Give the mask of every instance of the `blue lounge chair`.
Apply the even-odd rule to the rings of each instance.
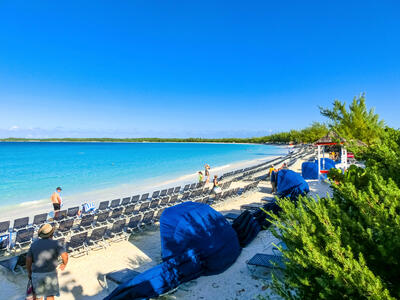
[[[151,201],[149,205],[149,209],[156,209],[158,206],[160,202],[160,201],[159,199],[155,199]]]
[[[139,226],[142,219],[142,215],[136,215],[132,217],[131,217],[127,225],[127,232],[131,232],[136,229],[139,229]]]
[[[190,193],[191,192],[184,192],[182,198],[181,197],[181,202],[187,201],[189,199]]]
[[[57,212],[56,211],[53,219],[53,220],[57,222],[59,222],[63,220],[67,217],[67,210],[61,210]]]
[[[176,194],[174,195],[172,195],[167,204],[169,206],[171,206],[177,203],[178,201],[179,203],[178,198],[178,196],[180,195]]]
[[[130,216],[136,213],[135,206],[136,205],[133,204],[126,206],[125,211],[124,209],[123,215],[128,216]]]
[[[109,231],[107,236],[106,238],[114,242],[123,241],[121,240],[125,240],[129,237],[125,234],[124,229],[126,222],[126,221],[127,220],[123,219],[115,222],[114,223]]]
[[[70,218],[74,218],[78,216],[79,208],[79,206],[74,207],[68,208],[67,213],[67,217]]]
[[[47,213],[42,213],[44,214],[35,215],[34,218],[33,223],[32,225],[37,228],[38,227],[39,227],[46,222],[47,218]]]
[[[181,189],[181,186],[178,186],[174,188],[174,194],[179,194]]]
[[[131,203],[134,204],[135,204],[139,201],[140,195],[134,195],[136,196],[132,196],[132,198]]]
[[[283,256],[273,255],[260,253],[256,253],[247,263],[249,269],[253,276],[268,279],[270,279],[271,273],[274,273],[278,275],[280,271],[284,269],[285,267]]]
[[[29,247],[32,242],[34,232],[34,228],[33,227],[29,227],[31,228],[21,229],[18,231],[17,231],[15,243],[13,249],[14,251],[18,250],[22,250],[25,248]]]
[[[110,222],[113,222],[118,219],[121,218],[123,210],[123,207],[119,207],[114,209],[113,209],[111,213],[111,214],[107,220]]]
[[[167,191],[169,190],[165,189],[163,191],[162,189],[159,196],[162,197],[166,196],[167,195]]]
[[[95,221],[95,227],[97,227],[102,226],[106,224],[109,217],[109,211],[102,211],[94,215],[97,217]]]
[[[72,236],[70,240],[66,245],[66,249],[68,253],[70,253],[72,257],[83,256],[81,255],[87,254],[87,250],[85,244],[85,243],[87,239],[88,232],[86,231]]]
[[[58,237],[66,235],[69,231],[71,231],[74,221],[74,219],[67,219],[60,222],[58,227],[54,234],[55,237]]]
[[[98,210],[100,211],[105,210],[107,210],[109,207],[109,201],[107,200],[108,201],[104,201],[100,202]]]
[[[109,289],[108,280],[112,281],[118,285],[124,282],[126,282],[132,279],[138,275],[140,274],[140,273],[131,269],[126,268],[121,270],[108,273],[104,275],[104,281],[107,292]]]
[[[13,230],[16,231],[27,228],[28,226],[29,221],[29,217],[22,217],[24,218],[19,218],[14,220],[14,223]]]
[[[10,241],[10,234],[6,234],[4,235],[0,235],[0,256],[6,255],[4,254],[9,251]]]
[[[143,193],[140,199],[140,203],[141,202],[147,201],[147,200],[149,197],[149,193],[145,193],[144,195]]]
[[[168,203],[170,198],[166,196],[164,197],[160,200],[160,201],[158,205],[160,207],[164,207],[168,206]]]
[[[162,214],[165,209],[166,208],[162,208],[158,210],[154,218],[154,221],[157,221],[155,222],[159,221]]]
[[[120,206],[120,199],[114,199],[116,200],[112,200],[109,207],[111,209],[113,209],[119,206]]]
[[[144,213],[143,218],[141,224],[141,226],[144,226],[149,225],[153,223],[154,211],[148,211]]]
[[[127,197],[123,198],[121,202],[121,206],[125,206],[129,204],[131,200],[131,197]]]
[[[86,244],[89,248],[91,250],[96,250],[100,249],[105,248],[105,244],[104,243],[105,239],[105,235],[107,228],[105,225],[104,227],[94,228],[87,240]]]
[[[95,214],[88,214],[87,215],[83,215],[79,225],[77,231],[82,231],[87,230],[91,228],[92,228],[94,221]]]
[[[202,203],[204,204],[208,204],[210,197],[209,196],[205,196],[204,198],[203,196]]]
[[[158,198],[160,193],[159,189],[158,191],[154,191],[151,198],[154,199]]]
[[[150,202],[143,202],[140,206],[138,212],[141,213],[142,213],[148,210],[150,205]]]
[[[0,234],[4,233],[9,232],[10,226],[10,221],[3,221],[1,222],[0,223]]]

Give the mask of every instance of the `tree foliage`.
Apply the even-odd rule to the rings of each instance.
[[[332,184],[333,196],[317,199],[310,197],[302,197],[295,203],[287,199],[277,200],[282,210],[279,215],[271,214],[274,234],[286,244],[287,250],[280,249],[287,261],[283,280],[275,279],[273,285],[276,292],[287,299],[400,299],[400,293],[400,131],[384,127],[371,110],[367,114],[364,99],[354,100],[349,112],[345,112],[344,106],[336,101],[332,110],[325,110],[325,115],[329,115],[334,122],[332,128],[347,139],[360,139],[372,146],[368,147],[351,146],[357,158],[365,161],[365,168],[353,166],[342,176],[332,173],[332,177],[340,184]],[[372,138],[368,138],[363,131],[365,129]]]
[[[319,139],[328,133],[328,129],[326,125],[318,122],[314,122],[309,126],[301,130],[292,130],[288,132],[283,132],[272,134],[271,135],[254,139],[256,142],[271,143],[290,143],[290,142],[298,144],[299,143],[312,143]]]
[[[327,125],[316,122],[310,126],[301,130],[292,130],[289,132],[283,132],[269,135],[269,136],[246,138],[167,138],[58,138],[36,139],[12,138],[0,139],[0,141],[23,142],[30,141],[53,142],[199,142],[222,143],[287,143],[291,142],[296,143],[310,143],[314,142],[323,136],[328,132]]]
[[[364,94],[357,98],[355,97],[349,106],[349,110],[346,109],[346,103],[338,100],[334,101],[332,109],[324,108],[320,107],[321,114],[330,120],[330,126],[339,136],[351,141],[361,141],[369,145],[379,142],[384,128],[384,123],[374,111],[374,109],[367,110]]]

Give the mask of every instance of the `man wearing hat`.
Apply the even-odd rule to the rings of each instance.
[[[52,239],[54,231],[54,228],[49,224],[43,224],[38,232],[38,239],[32,243],[26,257],[26,265],[29,278],[32,280],[32,284],[36,298],[37,299],[42,299],[53,300],[55,296],[59,296],[59,286],[57,274],[58,258],[60,255],[62,259],[62,264],[58,267],[62,272],[65,268],[68,261],[68,255],[65,250],[65,249],[61,243]]]

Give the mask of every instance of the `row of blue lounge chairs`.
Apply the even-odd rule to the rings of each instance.
[[[273,165],[278,165],[286,161],[289,166],[296,162],[298,158],[310,154],[315,150],[302,149],[299,151],[294,153],[287,156],[275,158],[275,159],[247,168],[233,171],[223,174],[219,179],[222,180],[228,179],[232,181],[244,180],[248,179],[257,180],[265,179],[268,174],[268,169]],[[255,178],[251,177],[255,174],[259,173],[263,172],[264,174]]]
[[[227,182],[223,184],[223,192],[214,195],[209,188],[201,188],[184,192],[181,194],[174,194],[162,197],[156,193],[152,195],[151,199],[142,197],[137,201],[135,196],[128,201],[121,200],[105,201],[100,203],[99,207],[95,212],[83,214],[79,217],[77,214],[79,207],[74,207],[64,211],[60,211],[57,217],[52,222],[57,229],[55,233],[55,238],[66,242],[67,248],[71,251],[82,249],[88,249],[87,245],[89,245],[95,241],[103,242],[118,233],[121,235],[126,234],[133,230],[158,221],[164,209],[170,206],[187,201],[192,201],[211,204],[239,195],[257,186],[258,182],[251,183],[242,188],[228,189],[232,182]],[[47,221],[42,213],[41,218],[34,216],[34,223],[29,225],[27,218],[23,218],[15,220],[14,224],[16,228],[8,229],[10,222],[3,222],[3,232],[8,231],[7,238],[0,241],[0,255],[7,256],[13,256],[22,253],[24,249],[26,250],[34,238],[36,232],[40,225]],[[15,241],[12,243],[12,235],[15,235]],[[103,239],[96,239],[101,235]],[[84,240],[84,244],[80,243],[81,240]],[[147,200],[141,201],[142,198]]]

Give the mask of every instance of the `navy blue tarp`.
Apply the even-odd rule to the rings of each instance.
[[[303,178],[301,175],[291,170],[283,169],[278,172],[277,177],[277,192],[280,197],[288,197],[295,201],[298,195],[306,195],[309,191],[309,186],[307,182]]]
[[[189,250],[183,254],[170,259],[138,275],[132,279],[119,285],[105,300],[142,299],[148,299],[151,297],[156,297],[178,286],[180,283],[185,282],[198,277],[201,275],[202,271],[201,263],[198,255],[193,250]]]
[[[163,263],[150,269],[131,280],[120,285],[105,299],[109,300],[130,299],[147,299],[151,297],[155,297],[172,289],[183,283],[203,275],[217,274],[227,269],[237,258],[241,251],[237,235],[232,227],[222,215],[206,204],[189,202],[181,204],[165,209],[160,219],[161,253]]]
[[[236,233],[231,226],[223,216],[208,205],[200,203],[188,202],[165,209],[160,219],[161,249],[163,260],[180,254],[192,248],[201,253],[205,275],[222,272],[234,262],[241,251]]]

